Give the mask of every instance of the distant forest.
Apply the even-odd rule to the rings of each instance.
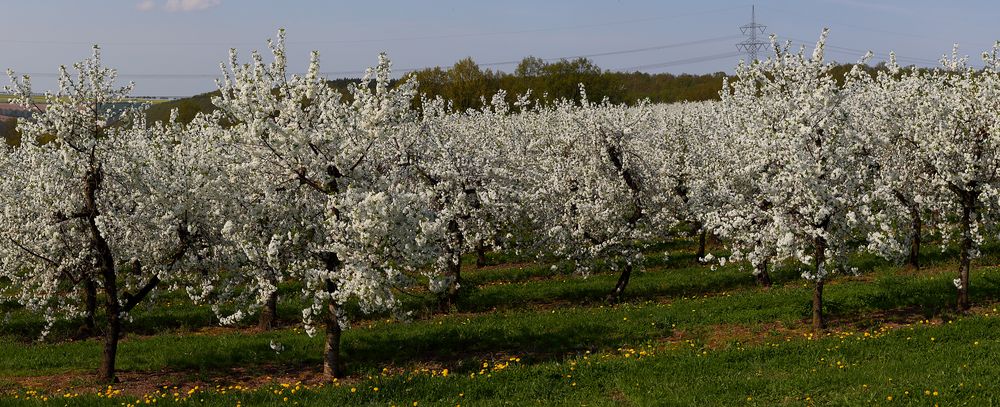
[[[481,107],[483,99],[490,100],[499,90],[506,90],[508,102],[513,102],[518,96],[530,90],[532,98],[546,103],[560,98],[575,99],[579,97],[579,85],[584,84],[589,101],[598,101],[608,98],[611,102],[631,104],[646,99],[656,103],[714,100],[718,99],[726,73],[720,72],[699,75],[663,73],[621,72],[603,70],[587,58],[581,58],[549,62],[533,56],[522,60],[512,73],[483,69],[470,58],[463,59],[448,68],[430,68],[408,73],[396,82],[416,79],[419,83],[419,93],[431,97],[439,96],[452,101],[455,111]],[[147,111],[147,118],[152,121],[168,121],[171,109],[178,109],[180,122],[189,122],[197,113],[215,110],[210,99],[219,92],[210,92],[151,106]],[[0,132],[9,144],[16,144],[19,139],[15,131],[16,121],[12,120],[0,123]],[[330,86],[344,90],[352,83],[360,83],[359,77],[330,80]],[[839,78],[850,69],[850,65],[841,65],[836,68]],[[880,67],[869,67],[870,72]],[[419,100],[414,100],[415,105],[419,105]]]
[[[579,95],[579,84],[584,84],[589,99],[597,101],[606,97],[617,103],[632,103],[644,99],[661,102],[716,100],[726,74],[722,72],[700,75],[660,73],[656,74],[615,72],[602,69],[586,58],[548,62],[532,56],[522,60],[512,73],[483,69],[470,58],[463,59],[446,68],[431,68],[407,73],[399,81],[417,79],[420,93],[430,97],[440,96],[452,101],[454,110],[462,110],[481,107],[482,98],[489,100],[500,90],[506,90],[510,102],[530,89],[533,98],[546,101],[562,98],[576,99]],[[197,112],[214,110],[210,100],[218,92],[212,92],[154,105],[147,111],[150,120],[167,120],[171,109],[178,108],[180,121],[190,121]],[[358,77],[330,80],[330,86],[346,91],[348,84],[361,82]]]
[[[725,73],[719,72],[704,75],[628,73],[603,70],[587,58],[546,62],[534,56],[523,59],[513,73],[480,68],[471,58],[466,58],[447,68],[430,68],[408,73],[398,80],[402,81],[416,79],[420,85],[419,93],[431,97],[439,96],[452,101],[455,111],[481,107],[483,98],[488,100],[502,89],[507,91],[507,96],[511,102],[530,89],[533,98],[546,101],[564,98],[574,99],[579,97],[581,82],[587,89],[587,97],[595,102],[606,97],[617,103],[632,103],[644,99],[656,102],[674,102],[718,99]],[[211,98],[217,91],[151,106],[147,116],[152,120],[165,120],[170,117],[170,109],[177,108],[180,120],[189,122],[196,113],[213,110]],[[360,82],[360,77],[330,80],[330,87],[346,90],[349,84]]]

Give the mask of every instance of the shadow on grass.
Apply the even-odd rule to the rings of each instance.
[[[344,333],[344,355],[353,374],[372,374],[387,366],[414,367],[441,364],[458,373],[478,371],[483,360],[519,356],[526,364],[557,360],[589,351],[609,350],[672,338],[676,329],[725,332],[731,324],[754,327],[779,322],[805,329],[808,325],[810,287],[806,284],[787,284],[767,291],[745,290],[722,296],[679,299],[669,304],[633,303],[610,307],[567,307],[511,311],[472,315],[453,315],[409,323],[368,322]],[[196,334],[126,338],[119,353],[121,369],[135,371],[169,371],[211,376],[241,369],[263,374],[272,371],[318,370],[321,362],[323,339],[285,330],[274,332],[221,331]],[[915,277],[881,274],[873,281],[843,281],[828,286],[827,301],[831,327],[873,327],[884,323],[947,314],[954,299],[954,288],[949,286],[951,276],[939,275]],[[99,340],[48,345],[13,346],[0,362],[0,370],[11,375],[95,368],[100,358]],[[996,299],[1000,288],[1000,273],[995,269],[979,269],[973,274],[972,299],[979,304]],[[278,353],[270,348],[271,340],[283,344],[284,350]]]
[[[618,307],[590,308],[574,307],[535,312],[508,312],[465,317],[457,316],[443,317],[438,325],[434,320],[410,324],[389,324],[346,332],[344,343],[345,354],[355,371],[367,371],[387,365],[409,366],[424,363],[440,363],[477,370],[476,365],[486,359],[511,355],[524,356],[527,363],[556,360],[588,351],[606,350],[671,337],[674,325],[753,324],[770,323],[779,320],[801,321],[802,327],[807,327],[809,287],[788,286],[763,295],[756,293],[727,297],[689,300],[675,307],[658,305],[626,304]],[[834,326],[871,327],[890,322],[902,322],[950,314],[954,294],[946,277],[914,279],[905,277],[888,276],[873,283],[856,281],[830,286],[828,292],[828,314]],[[218,355],[219,350],[233,347],[203,347],[205,354],[182,358],[171,363],[173,368],[189,368],[192,360],[211,361],[214,367],[234,366],[249,362],[241,352],[234,349]],[[1000,284],[1000,277],[995,272],[979,271],[974,277],[978,284],[971,293],[977,303],[995,300]],[[304,352],[295,361],[303,366],[320,364],[321,343],[315,339],[308,342],[313,352]],[[256,352],[267,353],[266,344],[258,343]],[[687,314],[686,308],[701,305],[695,314]]]

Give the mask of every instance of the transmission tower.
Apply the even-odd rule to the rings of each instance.
[[[739,49],[747,54],[747,63],[757,60],[757,54],[760,49],[769,44],[758,36],[758,31],[761,36],[765,33],[766,26],[756,22],[755,11],[755,6],[752,6],[752,17],[750,23],[740,26],[740,29],[747,38],[735,46]]]

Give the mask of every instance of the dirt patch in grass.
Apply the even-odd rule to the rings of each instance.
[[[266,365],[249,368],[239,368],[201,373],[184,371],[121,371],[117,375],[120,382],[109,385],[98,382],[93,372],[69,372],[56,375],[11,378],[6,379],[9,383],[3,390],[7,392],[22,390],[36,390],[54,395],[70,394],[91,395],[99,393],[140,397],[145,395],[166,394],[171,396],[175,393],[184,394],[192,390],[215,391],[230,391],[251,390],[286,384],[294,385],[298,384],[313,386],[332,383],[323,377],[318,367],[312,368]],[[338,381],[344,384],[350,384],[362,379],[358,377]]]
[[[478,271],[488,271],[506,269],[520,269],[539,266],[539,262],[532,262],[527,261],[523,262],[504,263],[484,265],[480,267],[476,267],[475,265],[463,265],[462,272],[467,273],[474,273]]]
[[[619,405],[632,405],[629,400],[625,395],[620,389],[612,389],[610,393],[610,398],[615,401]]]

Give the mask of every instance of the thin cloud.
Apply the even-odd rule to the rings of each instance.
[[[167,0],[165,7],[166,11],[177,12],[184,12],[199,11],[220,5],[223,0]]]
[[[156,6],[155,2],[152,0],[143,0],[136,5],[136,9],[140,11],[149,11],[153,10]]]
[[[135,5],[137,10],[145,12],[151,11],[159,9],[169,12],[191,12],[200,11],[221,5],[222,0],[167,0],[158,2],[157,0],[142,0]]]
[[[191,12],[200,11],[221,5],[222,0],[142,0],[135,4],[136,9],[143,12],[147,12],[157,10],[161,10],[169,12]]]

